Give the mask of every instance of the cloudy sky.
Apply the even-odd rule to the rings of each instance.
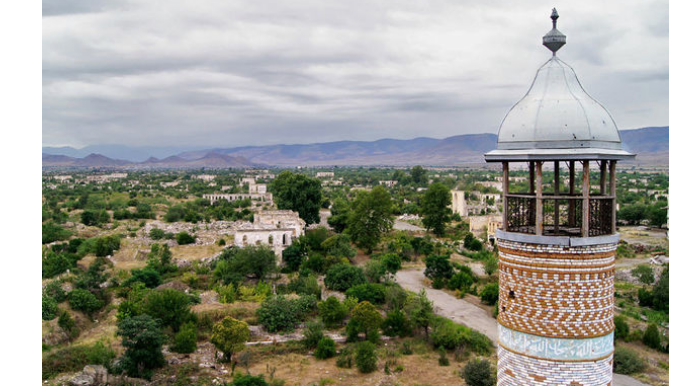
[[[43,0],[43,146],[114,144],[157,146],[226,146],[321,142],[346,139],[369,140],[384,138],[445,137],[459,134],[496,132],[505,113],[526,92],[537,69],[551,54],[541,43],[541,37],[550,30],[550,10],[555,5],[560,12],[559,27],[569,41],[558,55],[575,69],[586,90],[608,108],[621,129],[668,124],[669,59],[668,2],[631,0],[529,1],[395,0],[293,0],[289,1],[235,0],[180,1],[176,0]]]

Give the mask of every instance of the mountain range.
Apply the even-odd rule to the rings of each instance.
[[[468,134],[439,139],[423,137],[408,140],[384,139],[373,141],[343,141],[309,144],[254,146],[204,149],[156,148],[118,146],[91,146],[83,149],[43,147],[43,168],[91,168],[96,167],[146,169],[171,168],[243,168],[275,166],[280,167],[307,166],[354,166],[363,165],[409,166],[418,164],[428,166],[454,166],[484,163],[483,154],[495,148],[497,139],[496,134]],[[620,131],[624,149],[637,154],[636,159],[627,163],[649,166],[667,166],[669,154],[669,127],[665,126]],[[93,152],[83,156],[84,149],[94,150],[102,148],[103,154]],[[147,159],[142,159],[147,148],[150,152]]]

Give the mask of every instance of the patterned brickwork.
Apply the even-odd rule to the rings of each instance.
[[[613,319],[615,244],[570,247],[513,242],[499,239],[499,312],[498,321],[504,326],[514,330],[545,337],[564,338],[587,338],[603,336],[611,333],[614,328]]]
[[[498,351],[498,386],[523,386],[527,385],[538,386],[556,385],[563,386],[612,386],[612,373],[613,353],[600,360],[572,362],[544,360],[514,353],[499,346]]]

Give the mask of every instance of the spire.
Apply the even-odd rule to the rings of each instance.
[[[556,8],[553,8],[551,16],[553,26],[551,31],[548,32],[543,38],[543,45],[553,52],[554,57],[557,51],[564,45],[566,44],[566,36],[560,32],[557,28],[557,20],[559,16]]]

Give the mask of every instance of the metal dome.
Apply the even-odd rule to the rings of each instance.
[[[621,159],[635,156],[622,149],[620,136],[616,124],[607,110],[584,90],[572,68],[557,57],[556,53],[565,43],[565,36],[556,29],[557,13],[554,8],[552,16],[553,28],[544,38],[544,45],[553,52],[553,56],[538,71],[528,92],[518,103],[513,106],[504,119],[499,130],[497,149],[485,155],[486,161],[554,159]]]

